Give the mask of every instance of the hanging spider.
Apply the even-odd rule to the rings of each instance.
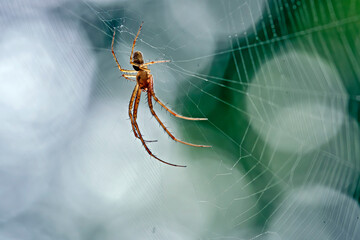
[[[133,66],[134,70],[128,70],[121,68],[114,51],[113,44],[114,46],[115,33],[116,31],[114,30],[111,47],[113,56],[120,71],[129,74],[123,74],[122,76],[127,79],[132,81],[136,81],[136,85],[134,89],[130,99],[128,112],[131,122],[132,127],[135,137],[140,139],[142,143],[148,154],[161,162],[172,166],[179,167],[186,167],[186,166],[169,163],[160,159],[153,154],[147,146],[146,142],[154,142],[144,140],[141,133],[137,123],[137,112],[141,96],[141,92],[147,92],[148,101],[148,105],[150,109],[151,113],[156,119],[165,131],[173,140],[190,146],[199,147],[212,147],[205,145],[198,145],[182,141],[174,137],[161,121],[153,109],[152,98],[162,106],[168,112],[176,117],[188,120],[207,120],[207,118],[192,118],[183,116],[178,114],[166,106],[156,97],[153,86],[153,77],[148,68],[148,65],[159,63],[169,62],[169,60],[153,61],[145,63],[144,62],[142,53],[139,50],[134,53],[134,48],[139,34],[141,30],[143,23],[140,26],[136,36],[133,42],[130,57],[130,64]]]

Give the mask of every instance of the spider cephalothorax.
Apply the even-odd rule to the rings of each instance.
[[[144,63],[143,56],[141,52],[140,51],[136,51],[133,56],[133,63],[139,64],[140,65]],[[140,69],[137,65],[133,65],[133,68],[137,71],[141,70]]]
[[[192,118],[183,116],[178,114],[170,109],[159,100],[155,94],[153,84],[153,77],[149,70],[147,66],[153,64],[157,63],[170,62],[167,60],[155,61],[144,63],[143,56],[141,52],[137,51],[133,54],[136,41],[142,27],[142,24],[141,24],[133,43],[131,52],[130,57],[130,64],[133,66],[134,70],[128,70],[122,69],[117,59],[113,48],[115,36],[115,30],[113,36],[111,47],[113,56],[115,60],[120,71],[126,73],[131,73],[129,74],[122,74],[123,77],[129,80],[133,81],[135,80],[131,78],[136,78],[136,85],[134,89],[130,100],[128,112],[130,118],[133,131],[136,138],[139,138],[149,155],[153,157],[161,162],[172,166],[181,167],[186,167],[182,165],[178,165],[166,162],[160,159],[153,154],[147,146],[146,142],[152,142],[144,140],[141,133],[137,123],[137,112],[139,104],[142,91],[147,92],[148,101],[148,105],[152,114],[161,126],[170,137],[175,141],[188,145],[196,147],[211,147],[206,145],[199,145],[185,142],[174,137],[171,132],[167,129],[155,112],[153,108],[152,99],[159,103],[165,110],[176,117],[188,120],[207,120],[207,118]]]

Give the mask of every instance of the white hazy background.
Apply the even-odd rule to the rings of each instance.
[[[220,239],[327,239],[356,239],[360,234],[358,203],[341,192],[324,185],[306,185],[288,190],[283,201],[269,222],[266,232],[252,222],[251,216],[259,213],[253,191],[244,177],[246,173],[236,169],[225,172],[227,177],[216,182],[223,175],[219,171],[219,153],[226,160],[226,153],[208,151],[199,156],[200,160],[192,164],[191,150],[172,142],[158,126],[143,103],[140,108],[139,121],[148,139],[159,139],[158,143],[149,144],[155,153],[166,161],[192,166],[184,170],[163,165],[150,157],[133,135],[127,113],[127,109],[133,83],[121,79],[112,59],[110,48],[96,51],[82,25],[81,10],[72,0],[43,0],[23,1],[15,0],[0,2],[0,240],[18,240],[159,239],[206,239],[210,236]],[[357,124],[346,116],[346,93],[337,74],[329,64],[306,54],[294,51],[268,61],[260,69],[249,88],[246,100],[252,127],[270,146],[283,151],[297,151],[298,141],[288,141],[285,133],[297,136],[304,144],[300,149],[306,154],[330,141],[344,141],[339,146],[360,144]],[[89,8],[95,4],[121,6],[126,3],[128,11],[151,12],[136,19],[130,19],[127,29],[130,40],[141,21],[155,23],[168,34],[178,31],[175,45],[185,45],[184,50],[171,58],[186,59],[204,56],[201,67],[206,67],[211,62],[217,41],[246,30],[260,18],[267,1],[233,1],[233,8],[246,5],[249,15],[239,17],[235,11],[228,13],[220,10],[223,4],[213,1],[154,1],[153,8],[145,8],[140,1],[78,1]],[[328,105],[325,98],[296,96],[280,95],[273,99],[272,81],[282,74],[281,87],[295,87],[307,90],[308,84],[300,85],[302,74],[315,66],[323,71],[310,74],[320,84],[308,90],[335,91],[342,96],[338,103]],[[162,97],[173,106],[176,98],[173,91],[167,92],[167,82],[177,80],[169,69],[160,67],[153,71],[161,76],[156,84]],[[131,45],[117,42],[116,46],[120,62],[127,63]],[[181,125],[176,125],[165,111],[159,111],[160,118],[165,120],[172,130],[183,138]],[[142,44],[146,58],[158,57],[159,51],[150,44]],[[294,68],[300,61],[304,69],[279,68],[277,62],[283,58]],[[263,102],[275,104],[279,108],[269,116]],[[346,158],[348,154],[328,148],[328,152]],[[358,151],[351,155],[350,165],[355,164],[359,157]],[[281,164],[275,159],[268,168],[275,169]],[[184,65],[188,71],[198,71],[192,64]],[[284,131],[280,132],[272,127],[279,124]],[[314,156],[305,156],[303,161],[311,161]],[[271,82],[264,80],[263,71],[268,71],[267,78]],[[269,87],[269,91],[261,90],[257,86]],[[243,221],[243,226],[238,229],[235,224]],[[193,36],[198,40],[192,43],[188,42]],[[161,52],[167,55],[168,48],[163,48]],[[70,11],[76,17],[67,17]],[[300,71],[293,75],[285,72]],[[108,71],[99,71],[105,67]]]

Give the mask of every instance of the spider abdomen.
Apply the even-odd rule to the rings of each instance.
[[[141,71],[138,72],[136,78],[137,82],[139,85],[140,89],[148,89],[152,78],[152,75],[146,71],[141,70]]]

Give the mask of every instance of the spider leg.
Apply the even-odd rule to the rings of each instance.
[[[136,81],[135,79],[130,79],[132,78],[136,78],[136,75],[132,75],[124,74],[121,76],[128,80],[133,81],[137,82]]]
[[[140,90],[139,86],[137,91],[139,91],[140,93],[140,94],[137,98],[137,95],[136,97],[133,109],[133,114],[132,116],[133,122],[136,122],[137,118],[138,106],[139,106],[141,93],[141,88]],[[157,140],[143,140],[146,142],[157,142]],[[139,135],[135,134],[136,137],[139,138]],[[129,112],[130,110],[130,105],[129,107]],[[133,129],[134,131],[134,127],[133,125]],[[138,87],[139,85],[137,84]],[[135,96],[134,97],[135,99]]]
[[[139,89],[139,85],[137,83],[133,91],[129,104],[129,111],[128,113],[131,121],[132,129],[136,138],[140,138],[139,137],[136,130],[134,123],[135,120],[136,122],[137,116],[137,110],[139,102],[138,101],[137,106],[135,101],[135,106],[134,103],[135,99],[137,93]],[[146,142],[157,142],[157,140],[143,140]],[[134,114],[132,113],[133,109],[133,104],[136,111],[134,111]]]
[[[150,92],[148,90],[148,104],[151,112],[153,116],[154,116],[161,126],[170,137],[175,141],[182,143],[186,145],[197,147],[210,147],[212,146],[204,145],[199,145],[186,142],[185,142],[174,137],[162,122],[159,118],[155,112],[153,108],[153,106],[151,98],[152,96]]]
[[[137,124],[136,120],[134,118],[133,122],[139,138],[141,140],[142,144],[149,155],[161,162],[165,164],[177,167],[186,167],[186,166],[169,163],[160,159],[153,154],[147,146],[145,141],[142,137],[142,135]],[[141,93],[141,89],[138,88],[137,91],[136,99],[135,100],[134,111],[134,115],[137,110],[140,100]]]
[[[141,70],[145,71],[150,72],[150,69],[147,68],[148,65],[159,63],[170,62],[170,60],[162,60],[158,61],[153,61],[146,63],[142,64],[138,64],[133,62],[129,62],[134,66],[138,66]]]
[[[156,102],[157,102],[167,111],[174,116],[180,118],[188,120],[195,120],[193,121],[200,120],[209,120],[206,118],[194,118],[182,116],[183,115],[178,114],[169,108],[156,97],[153,87],[153,81],[151,78],[149,90],[150,91],[152,96]]]
[[[111,47],[113,56],[116,62],[118,67],[121,72],[132,73],[138,72],[134,70],[130,70],[122,69],[119,63],[115,54],[113,46],[114,44],[115,35],[116,31],[114,30],[112,41]]]
[[[130,63],[131,65],[139,67],[141,70],[146,71],[150,73],[150,69],[147,68],[147,66],[143,66],[143,64],[141,64],[135,63],[131,61]]]
[[[146,63],[141,64],[141,66],[145,66],[153,64],[160,63],[170,62],[170,60],[161,60],[157,61],[153,61]]]
[[[139,85],[137,83],[136,85],[131,96],[131,98],[129,104],[129,109],[128,113],[130,118],[133,131],[136,138],[139,138],[137,134],[137,131],[135,130],[134,119],[132,113],[133,104],[137,93],[139,89]]]
[[[146,63],[141,64],[135,63],[131,61],[130,62],[131,65],[139,67],[140,69],[145,71],[150,72],[150,69],[147,68],[147,66],[152,64],[161,63],[170,62],[170,60],[160,60],[158,61],[153,61]]]
[[[133,61],[132,57],[133,59],[133,53],[136,42],[139,34],[141,30],[142,26],[144,22],[142,22],[140,26],[136,36],[133,42],[132,49],[130,57],[130,63],[131,65]]]

